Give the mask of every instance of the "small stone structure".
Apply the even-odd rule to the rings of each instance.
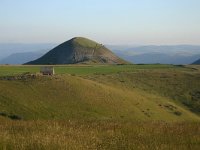
[[[54,67],[52,66],[44,66],[40,68],[40,73],[44,75],[54,75],[55,74]]]

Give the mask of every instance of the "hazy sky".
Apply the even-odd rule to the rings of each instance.
[[[0,43],[59,43],[76,36],[80,36],[87,37],[106,44],[196,44],[200,45],[200,0],[0,0]]]

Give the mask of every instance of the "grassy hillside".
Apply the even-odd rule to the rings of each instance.
[[[195,115],[186,110],[183,109],[175,104],[169,99],[144,93],[141,90],[127,91],[97,83],[96,82],[68,75],[69,76],[41,77],[36,77],[36,79],[26,79],[10,81],[0,81],[1,86],[0,89],[1,93],[0,95],[1,101],[0,105],[1,113],[6,114],[8,116],[15,115],[26,120],[27,119],[90,119],[133,120],[170,120],[174,121],[183,120],[194,120],[199,119]],[[173,110],[164,107],[165,106],[173,107]],[[163,108],[159,106],[163,105]]]
[[[185,68],[185,70],[183,69],[176,69],[154,70],[146,70],[134,72],[124,72],[116,74],[104,75],[97,75],[89,77],[92,80],[105,84],[112,86],[116,86],[120,88],[127,88],[132,91],[136,89],[140,89],[141,90],[145,93],[149,93],[154,95],[158,95],[170,99],[176,103],[188,108],[193,112],[199,115],[200,115],[200,89],[199,91],[200,83],[200,75],[199,71]]]
[[[199,106],[200,68],[196,66],[151,65],[68,65],[66,66],[55,66],[56,76],[44,76],[37,74],[41,66],[0,66],[0,149],[84,149],[179,149],[199,149],[200,145],[200,127],[199,123],[200,119],[199,115],[200,105]]]
[[[8,117],[14,115],[24,119],[73,119],[92,119],[131,120],[163,120],[170,121],[197,120],[200,118],[191,112],[185,107],[178,103],[171,96],[175,93],[169,92],[170,86],[165,86],[168,79],[159,82],[160,78],[154,79],[156,76],[155,71],[159,77],[159,72],[170,71],[176,70],[180,73],[188,70],[186,69],[175,66],[154,65],[146,66],[129,65],[125,66],[59,66],[55,68],[58,74],[52,77],[38,76],[31,77],[26,75],[22,75],[11,77],[1,77],[0,85],[0,105],[2,115]],[[7,75],[6,70],[11,69],[12,74],[18,74],[22,71],[29,71],[30,67],[25,66],[11,67],[5,66],[0,70],[4,70],[1,74]],[[190,87],[186,87],[182,90],[187,90],[189,88],[193,90],[197,89],[199,82],[194,82],[193,89]],[[149,82],[155,82],[157,86],[151,86]],[[195,111],[199,109],[199,104],[193,106],[196,107]],[[33,67],[33,71],[40,69],[37,67]],[[166,95],[159,91],[167,92],[170,94]],[[165,87],[164,89],[157,87],[159,85]],[[195,81],[198,79],[193,74]],[[175,90],[178,92],[178,97],[181,91]],[[156,92],[152,92],[153,89]]]

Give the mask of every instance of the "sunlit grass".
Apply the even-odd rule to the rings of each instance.
[[[151,122],[137,122],[133,123],[129,122],[115,122],[95,121],[91,122],[83,121],[30,121],[26,122],[22,121],[16,122],[8,121],[4,121],[0,123],[0,149],[17,149],[21,150],[32,149],[89,149],[122,149],[126,150],[133,149],[146,149],[151,150],[160,149],[158,150],[166,149],[195,150],[199,149],[200,145],[200,123],[173,123]]]
[[[65,66],[55,66],[56,76],[48,76],[36,75],[34,78],[24,75],[24,79],[4,77],[6,76],[19,75],[27,72],[36,73],[40,71],[40,66],[0,66],[0,76],[4,76],[0,81],[0,150],[8,149],[15,150],[27,150],[75,149],[110,149],[127,150],[131,149],[164,150],[172,149],[179,150],[199,150],[200,146],[200,127],[198,111],[199,109],[199,87],[200,85],[199,70],[191,67],[187,68],[181,66],[165,65],[69,65]],[[194,107],[188,107],[183,104],[186,99]]]

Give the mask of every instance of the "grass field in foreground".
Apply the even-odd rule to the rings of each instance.
[[[199,123],[175,123],[153,122],[137,122],[133,123],[127,122],[92,122],[70,121],[27,121],[29,122],[19,121],[15,122],[11,121],[4,121],[0,123],[0,149],[4,149],[35,150],[41,150],[46,149],[50,150],[71,149],[69,150],[91,149],[106,150],[104,149],[117,150],[153,150],[157,149],[162,150],[199,150],[200,146],[200,127]]]

